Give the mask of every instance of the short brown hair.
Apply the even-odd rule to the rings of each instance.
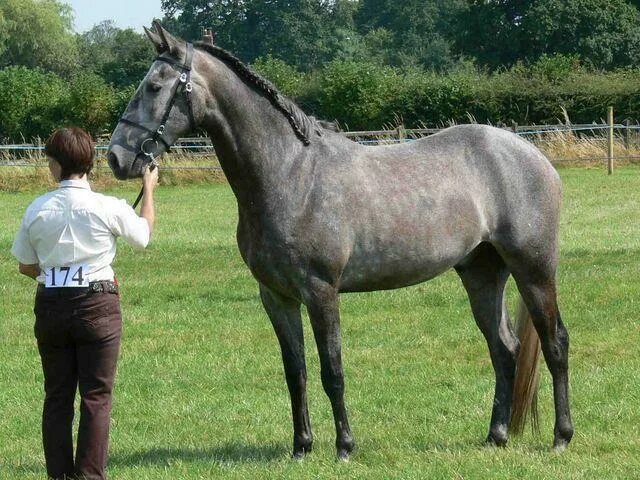
[[[55,130],[46,141],[45,150],[45,154],[59,163],[62,169],[61,179],[67,179],[74,174],[89,174],[93,167],[95,154],[95,145],[91,137],[87,132],[80,128],[74,127],[70,128],[63,128]]]

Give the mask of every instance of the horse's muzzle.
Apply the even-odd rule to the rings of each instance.
[[[137,156],[128,162],[126,157],[133,156],[128,152],[118,153],[117,148],[110,149],[106,156],[109,166],[117,179],[122,180],[141,177],[144,171],[145,162],[143,161]]]
[[[106,156],[108,164],[112,171],[115,177],[120,180],[124,180],[128,178],[128,171],[121,166],[118,156],[114,151],[110,150]]]

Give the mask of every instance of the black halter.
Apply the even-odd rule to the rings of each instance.
[[[165,131],[166,123],[179,93],[184,93],[187,108],[191,132],[196,128],[193,112],[191,93],[192,92],[191,73],[191,68],[193,56],[193,45],[190,43],[186,43],[186,54],[184,64],[177,63],[170,59],[159,56],[154,60],[167,63],[180,68],[180,75],[174,83],[171,90],[171,96],[159,125],[155,130],[136,122],[127,119],[123,117],[118,122],[137,128],[146,132],[150,135],[142,139],[132,167],[133,169],[138,161],[142,161],[146,164],[150,164],[152,169],[157,166],[154,155],[157,150],[159,142],[163,144],[166,152],[170,151],[171,146],[163,137]],[[142,197],[142,190],[133,205],[134,210]]]

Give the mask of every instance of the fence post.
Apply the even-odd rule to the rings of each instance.
[[[613,172],[613,165],[614,143],[614,112],[613,107],[608,107],[608,122],[609,126],[608,137],[608,164],[607,171],[610,176]]]
[[[398,139],[400,142],[401,143],[405,141],[406,139],[406,130],[404,126],[405,125],[400,124],[402,125],[398,125],[397,130]]]

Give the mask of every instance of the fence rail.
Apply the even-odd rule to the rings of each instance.
[[[602,155],[577,156],[569,158],[554,158],[553,161],[607,161],[611,173],[614,160],[629,160],[634,161],[640,158],[640,150],[632,152],[633,147],[640,149],[640,125],[628,122],[615,124],[611,119],[611,112],[609,112],[609,123],[536,125],[516,125],[500,127],[533,141],[544,141],[545,136],[573,132],[580,138],[606,142],[607,146]],[[440,132],[445,128],[421,128],[409,129],[401,126],[396,128],[370,131],[354,131],[340,132],[346,137],[365,145],[381,145],[408,142]],[[44,148],[42,142],[0,145],[0,166],[13,167],[33,167],[35,163],[26,161],[33,154],[40,156]],[[173,152],[192,158],[208,156],[213,152],[213,146],[209,137],[185,137],[177,140],[173,147]],[[625,147],[625,155],[614,155],[613,148],[616,135]],[[95,146],[100,154],[106,152],[108,145],[108,139],[103,139]],[[181,169],[220,168],[188,165],[176,165],[166,168]]]

